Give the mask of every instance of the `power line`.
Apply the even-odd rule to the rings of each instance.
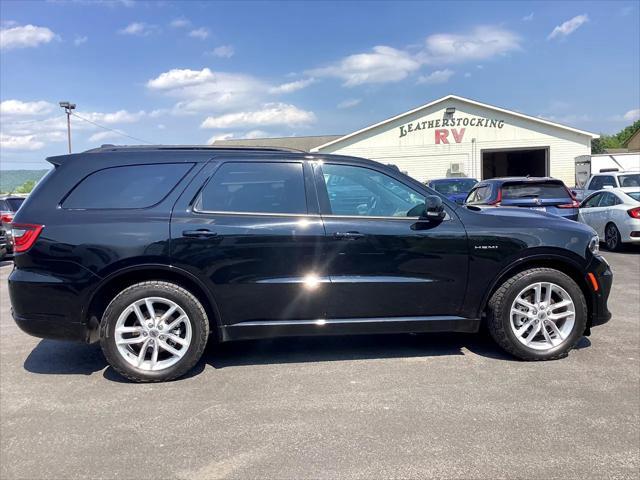
[[[90,120],[79,115],[71,111],[71,115],[89,123],[105,130],[110,131],[122,136],[144,143],[149,144],[153,143],[127,134],[119,130],[106,127]]]

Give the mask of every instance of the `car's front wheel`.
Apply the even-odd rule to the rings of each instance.
[[[557,270],[546,268],[535,268],[518,273],[503,283],[495,292],[489,302],[487,316],[489,329],[493,338],[506,351],[523,360],[549,360],[563,357],[574,347],[585,331],[587,316],[587,308],[584,296],[579,286],[567,275]]]
[[[147,281],[130,286],[117,295],[108,306],[103,316],[100,331],[100,344],[107,360],[113,368],[126,378],[139,382],[154,382],[172,380],[185,374],[198,362],[204,350],[209,332],[209,325],[207,315],[202,305],[194,295],[176,284],[160,281]]]

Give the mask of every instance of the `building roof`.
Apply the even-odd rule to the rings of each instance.
[[[640,137],[640,129],[637,129],[635,133],[628,138],[624,145],[625,147],[630,148],[636,143]]]
[[[347,139],[357,136],[374,129],[402,118],[402,117],[409,116],[419,111],[449,100],[454,100],[507,114],[569,131],[591,137],[592,139],[599,138],[598,134],[578,129],[540,118],[524,114],[514,111],[491,105],[455,95],[448,95],[431,102],[364,128],[347,135],[317,146],[314,150],[319,150],[326,147]]]
[[[265,147],[286,148],[307,151],[319,146],[345,137],[342,135],[326,135],[322,136],[281,137],[267,138],[245,139],[237,139],[217,140],[212,144],[217,147],[233,146],[252,147]]]

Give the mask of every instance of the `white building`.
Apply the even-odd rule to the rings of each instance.
[[[418,180],[455,176],[466,176],[481,179],[511,175],[550,176],[561,179],[570,186],[575,184],[575,158],[591,154],[591,143],[598,135],[538,118],[453,95],[449,95],[402,114],[315,147],[311,151],[358,156],[397,166]]]

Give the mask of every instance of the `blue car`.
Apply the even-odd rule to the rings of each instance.
[[[509,177],[484,180],[473,187],[464,203],[468,205],[480,207],[521,207],[549,213],[572,220],[577,220],[579,203],[561,180],[545,177]]]
[[[472,178],[468,178],[449,178],[435,179],[425,182],[427,186],[446,196],[450,200],[458,204],[463,204],[468,194],[478,181],[478,180]]]

